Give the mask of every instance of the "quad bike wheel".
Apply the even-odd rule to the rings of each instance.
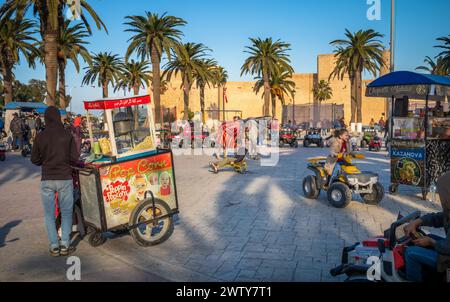
[[[308,140],[304,140],[303,145],[305,148],[308,148],[310,144]]]
[[[398,190],[398,185],[396,184],[391,184],[389,187],[389,192],[392,196],[393,195],[397,194]]]
[[[366,194],[361,194],[361,196],[365,203],[371,205],[377,205],[383,200],[384,196],[384,187],[379,183],[377,183],[373,185],[373,189],[372,193]]]
[[[298,148],[299,146],[297,140],[296,140],[292,142],[291,145],[292,148]]]
[[[329,188],[327,193],[328,197],[328,201],[329,201],[331,205],[337,208],[344,208],[348,206],[352,200],[352,192],[349,187],[345,184],[340,182],[337,182],[332,184]]]
[[[308,175],[308,176],[304,178],[302,186],[303,190],[304,196],[309,199],[317,199],[320,194],[320,189],[317,188],[317,181],[316,176],[310,175]]]
[[[279,147],[283,147],[285,143],[284,140],[280,140],[279,143]]]
[[[164,216],[170,213],[170,208],[163,200],[155,199],[155,213],[153,216],[153,205],[151,200],[147,200],[140,203],[133,210],[130,217],[130,226],[138,226],[131,229],[130,233],[137,244],[144,247],[153,246],[161,243],[167,240],[172,235],[174,228],[173,219],[171,216],[148,224],[143,222],[153,219],[153,217]]]

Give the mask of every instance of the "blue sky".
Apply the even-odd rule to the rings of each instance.
[[[228,70],[230,81],[251,80],[251,76],[240,77],[240,67],[245,59],[244,47],[249,45],[248,37],[271,37],[291,43],[291,58],[296,73],[308,73],[316,71],[316,58],[318,54],[331,53],[333,49],[328,42],[343,37],[346,28],[352,31],[371,28],[385,35],[383,40],[389,48],[390,0],[381,0],[381,21],[368,21],[366,14],[369,7],[366,0],[222,0],[89,0],[91,4],[104,21],[109,31],[109,35],[102,31],[95,30],[90,40],[89,50],[93,52],[108,51],[124,55],[130,34],[125,32],[124,17],[128,15],[142,14],[146,11],[171,14],[185,19],[188,23],[183,29],[185,42],[201,42],[212,50],[211,55]],[[439,51],[434,48],[436,38],[450,34],[449,0],[396,0],[396,70],[411,70],[422,64],[425,55],[434,56]],[[70,62],[66,72],[68,91],[73,97],[73,110],[81,111],[83,100],[101,97],[101,88],[81,87],[82,73],[78,75]],[[39,66],[33,71],[23,64],[16,68],[15,75],[20,81],[25,82],[32,78],[45,79],[44,68]]]

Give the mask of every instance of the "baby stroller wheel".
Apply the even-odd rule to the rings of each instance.
[[[103,236],[101,232],[95,231],[89,235],[88,241],[91,246],[96,247],[100,246],[106,242],[106,238],[104,237]]]

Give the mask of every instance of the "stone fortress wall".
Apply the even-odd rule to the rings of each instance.
[[[225,105],[225,110],[241,110],[243,118],[254,117],[258,117],[263,115],[263,104],[262,91],[257,95],[253,92],[254,82],[228,82],[226,86],[227,90],[228,101]],[[335,59],[333,54],[325,54],[317,56],[317,73],[297,73],[293,75],[293,79],[296,84],[295,104],[312,104],[314,100],[312,91],[315,84],[321,80],[328,80],[335,64]],[[350,82],[347,76],[342,81],[337,78],[329,80],[333,91],[333,97],[329,100],[322,104],[344,104],[345,122],[349,123],[351,114],[350,109]],[[173,78],[168,84],[168,89],[161,97],[161,104],[167,108],[171,108],[176,107],[177,114],[177,118],[182,118],[182,113],[184,109],[183,96],[183,91],[181,88],[181,79],[179,76]],[[369,80],[364,80],[362,91],[363,98],[362,102],[363,124],[368,124],[372,117],[377,122],[385,111],[385,99],[381,98],[369,98],[365,97],[366,85],[370,83],[373,79]],[[205,109],[217,110],[218,98],[219,93],[217,88],[212,87],[205,89]],[[190,93],[190,108],[192,112],[200,112],[200,103],[199,90],[194,86]],[[277,103],[277,117],[281,122],[282,112],[282,107],[279,101]],[[386,62],[386,66],[389,66],[389,51],[385,51],[384,55]],[[381,70],[381,76],[389,72],[389,68],[386,67]],[[286,105],[292,105],[293,101],[289,96],[286,100]],[[230,112],[225,115],[229,121],[235,114]],[[207,115],[207,119],[217,117],[217,113]],[[220,92],[220,107],[222,110],[222,92]]]

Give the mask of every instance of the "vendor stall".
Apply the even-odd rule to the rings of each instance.
[[[94,246],[102,244],[105,240],[103,233],[109,231],[116,232],[128,230],[139,245],[146,246],[154,245],[162,242],[169,238],[173,230],[172,216],[178,212],[178,206],[173,157],[170,150],[157,149],[153,114],[150,104],[150,96],[145,95],[128,98],[114,99],[107,99],[85,102],[84,106],[87,111],[87,120],[93,152],[80,166],[75,168],[79,173],[81,197],[81,204],[85,223],[88,227],[89,239],[90,244]],[[91,113],[97,111],[106,117],[105,131],[93,133],[90,119]]]
[[[391,73],[381,77],[368,85],[365,96],[372,97],[385,97],[391,99],[391,117],[389,121],[389,129],[391,164],[391,185],[389,189],[391,194],[396,194],[399,185],[408,185],[422,188],[422,193],[424,200],[430,190],[434,191],[437,180],[441,175],[450,169],[450,116],[447,98],[450,94],[450,77],[415,73],[411,72],[400,71]],[[410,110],[412,101],[415,102],[414,110]]]

